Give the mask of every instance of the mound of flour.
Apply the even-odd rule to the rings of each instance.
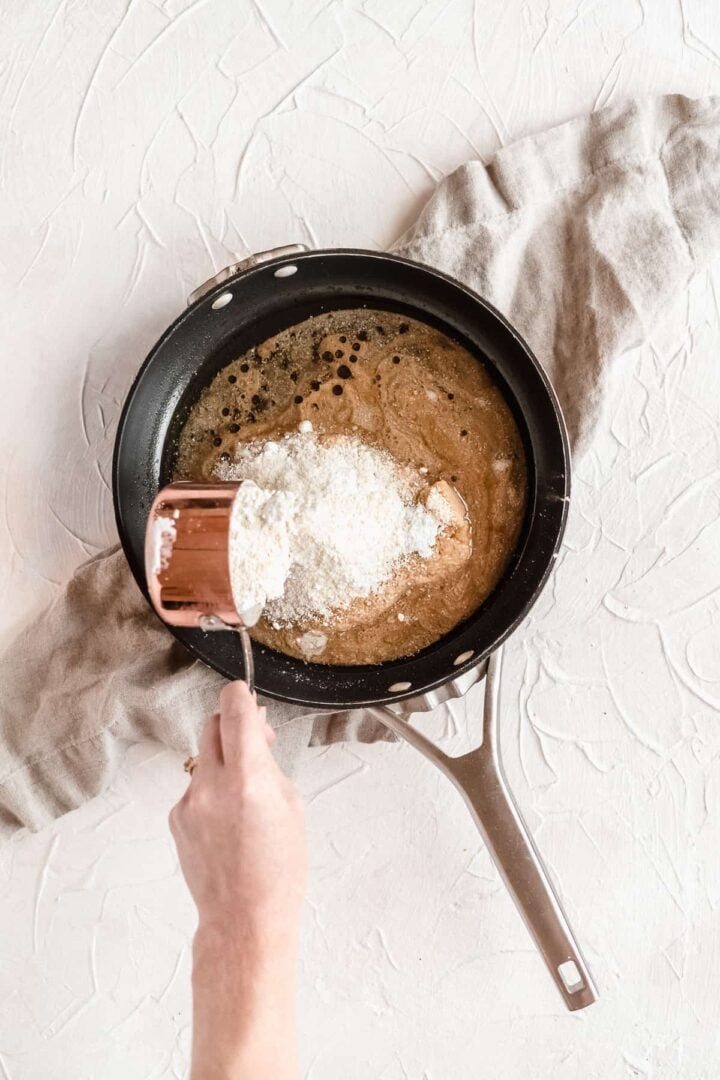
[[[234,601],[241,614],[262,608],[275,627],[295,625],[316,616],[328,620],[335,611],[346,609],[354,599],[376,593],[401,561],[414,554],[428,559],[447,520],[448,506],[442,498],[429,500],[428,507],[416,500],[426,483],[417,471],[396,462],[389,454],[368,445],[354,437],[341,437],[326,443],[319,441],[306,420],[299,431],[276,441],[254,441],[239,446],[234,461],[219,463],[215,473],[220,480],[244,480],[233,505],[230,532],[230,565]]]

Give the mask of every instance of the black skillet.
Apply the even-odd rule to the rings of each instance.
[[[177,436],[192,405],[220,368],[252,346],[306,317],[326,310],[364,306],[404,313],[437,326],[470,349],[491,371],[513,409],[523,436],[527,454],[529,493],[526,520],[512,565],[491,596],[472,616],[440,641],[411,658],[373,666],[328,668],[288,657],[259,644],[255,646],[257,687],[267,696],[314,707],[341,709],[390,702],[426,692],[480,662],[508,636],[529,611],[549,574],[564,531],[569,491],[569,455],[564,426],[553,391],[533,354],[503,317],[475,293],[437,271],[393,256],[363,251],[333,250],[303,253],[253,266],[204,293],[172,324],[148,356],[129,393],[119,422],[113,468],[113,488],[118,529],[131,569],[145,593],[144,532],[150,505],[159,488],[171,479]],[[201,659],[230,679],[242,676],[242,666],[232,637],[173,629],[177,637]],[[290,276],[276,276],[290,264],[298,269]],[[226,294],[232,297],[223,307],[214,307]],[[398,684],[408,684],[405,691],[390,691]]]
[[[462,792],[569,1008],[582,1008],[594,999],[592,982],[557,900],[505,783],[486,714],[485,749],[489,766],[478,759],[475,780],[485,773],[481,789],[467,773],[471,760],[448,758],[402,719],[411,709],[419,711],[484,674],[491,653],[499,664],[499,647],[528,613],[547,579],[560,545],[566,520],[570,479],[569,451],[564,423],[551,385],[531,351],[503,316],[473,291],[436,270],[394,256],[361,250],[308,251],[295,246],[257,255],[222,272],[191,295],[188,308],[171,325],[148,356],[130,390],[119,422],[113,465],[113,495],[120,538],[134,576],[145,595],[144,540],[149,508],[159,489],[171,480],[178,435],[199,394],[227,362],[283,329],[323,311],[364,306],[403,313],[433,325],[468,348],[488,368],[514,412],[526,448],[529,505],[513,561],[496,589],[474,614],[445,637],[413,657],[371,666],[326,666],[303,662],[259,645],[254,646],[257,690],[272,698],[320,709],[374,708],[379,718],[442,768]],[[172,628],[171,632],[195,655],[228,678],[243,677],[243,667],[235,635]],[[576,974],[560,970],[570,962]],[[488,802],[493,783],[500,786]]]

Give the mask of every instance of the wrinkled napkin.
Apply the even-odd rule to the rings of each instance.
[[[720,99],[690,100],[679,95],[635,100],[573,121],[501,149],[487,165],[473,160],[442,181],[413,226],[393,248],[396,253],[441,269],[477,290],[510,319],[543,363],[563,406],[575,453],[586,447],[600,416],[604,382],[610,362],[657,330],[658,315],[696,272],[720,252]],[[0,660],[0,834],[25,826],[36,829],[103,790],[112,779],[126,744],[151,737],[184,754],[195,752],[203,718],[214,709],[222,678],[184,652],[149,610],[118,548],[83,564],[50,608],[22,633]],[[352,739],[367,742],[387,734],[365,713],[315,714],[270,702],[269,717],[277,733],[276,754],[289,773],[305,745]]]

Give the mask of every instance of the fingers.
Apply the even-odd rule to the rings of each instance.
[[[220,733],[225,761],[228,762],[244,755],[252,755],[265,749],[268,745],[265,733],[265,710],[258,707],[255,696],[251,694],[246,683],[238,681],[225,684],[220,696]]]

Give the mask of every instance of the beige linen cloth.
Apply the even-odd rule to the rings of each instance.
[[[411,230],[395,246],[396,253],[437,267],[471,286],[503,312],[527,340],[547,370],[563,406],[576,452],[586,445],[600,414],[604,375],[610,362],[654,330],[657,316],[694,273],[720,252],[720,99],[694,101],[674,96],[633,101],[557,127],[500,150],[487,165],[472,161],[441,183]],[[150,611],[116,548],[82,565],[56,602],[21,635],[0,660],[0,832],[8,833],[25,824],[34,830],[100,792],[111,781],[125,745],[151,737],[184,754],[194,752],[203,718],[214,709],[222,678],[185,654]],[[383,737],[383,731],[363,713],[308,715],[296,708],[269,703],[280,762],[290,772],[301,748],[310,743]]]

